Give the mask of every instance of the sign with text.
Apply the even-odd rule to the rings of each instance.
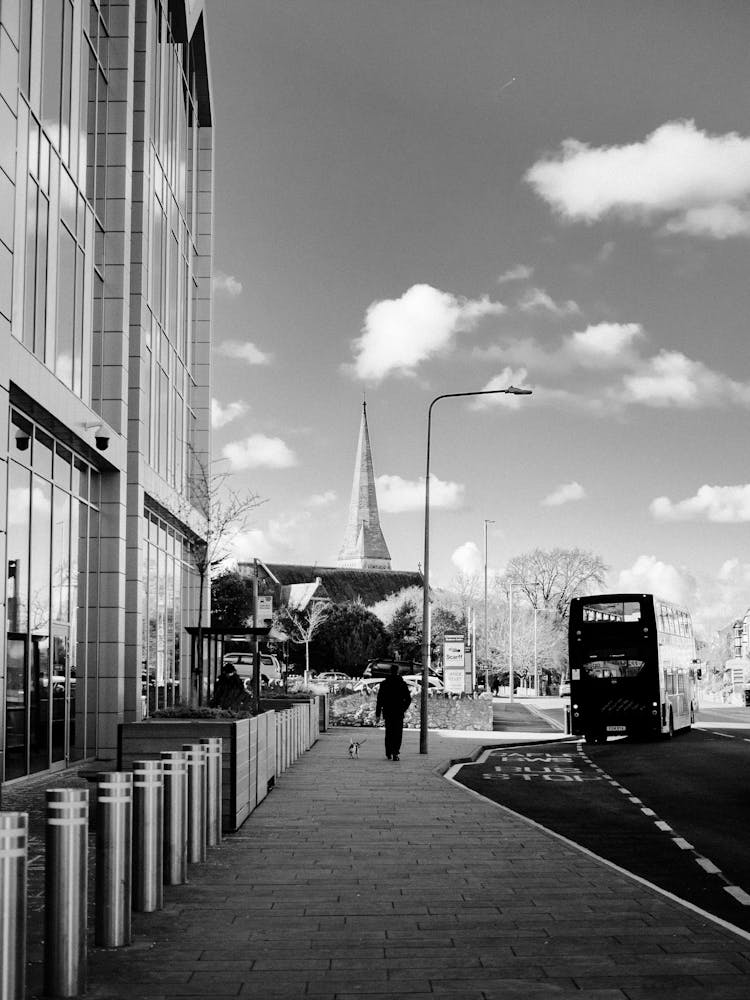
[[[257,627],[266,627],[271,625],[273,613],[273,598],[270,596],[261,596],[259,595],[257,599],[258,618]]]
[[[452,668],[444,667],[443,676],[444,692],[451,694],[462,694],[465,690],[465,672],[463,667],[457,668]]]

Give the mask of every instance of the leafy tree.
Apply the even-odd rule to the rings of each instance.
[[[382,621],[359,600],[331,607],[330,613],[320,628],[315,639],[313,652],[316,664],[324,664],[326,669],[337,670],[356,676],[361,675],[369,659],[383,656],[387,650],[387,636]]]
[[[212,623],[220,628],[241,630],[246,627],[252,616],[252,602],[253,596],[252,579],[244,576],[235,570],[225,570],[211,582]]]
[[[396,611],[387,630],[389,650],[393,658],[406,661],[419,660],[421,655],[422,635],[422,605],[408,598]]]

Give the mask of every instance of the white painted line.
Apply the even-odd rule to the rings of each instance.
[[[614,787],[621,788],[620,783],[610,778],[609,783]]]
[[[673,843],[679,848],[683,850],[692,850],[693,846],[687,841],[683,838],[677,837],[673,839]]]
[[[641,800],[637,797],[631,796],[630,798],[630,802],[634,804],[642,804],[642,800]]]
[[[527,825],[532,828],[543,831],[546,835],[576,850],[587,857],[647,888],[665,898],[700,916],[734,934],[745,941],[750,942],[750,932],[734,924],[671,892],[607,859],[565,836],[560,834],[520,813],[491,799],[451,778],[451,782],[464,793],[483,802]],[[462,763],[459,767],[468,766]]]
[[[698,865],[704,869],[709,874],[720,874],[720,869],[712,862],[705,858],[699,857],[695,859]]]
[[[624,787],[620,787],[619,790],[621,793],[629,796],[630,795],[630,791]]]
[[[750,906],[750,895],[738,886],[724,886],[724,889],[740,903],[745,906]]]
[[[734,739],[735,737],[733,735],[721,732],[715,731],[711,731],[711,734],[729,739]]]
[[[645,815],[651,817],[657,816],[656,815],[656,813],[651,809],[646,807],[642,807],[641,812]]]
[[[656,820],[655,824],[659,829],[665,832],[671,832],[672,830],[670,825],[664,821]]]

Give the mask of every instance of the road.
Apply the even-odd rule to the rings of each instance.
[[[718,916],[750,931],[750,853],[746,848],[750,817],[750,709],[720,707],[701,710],[697,728],[668,740],[645,742],[612,739],[603,745],[587,745],[571,739],[542,744],[509,746],[486,753],[477,763],[465,766],[455,775],[459,782],[567,837],[603,857]]]

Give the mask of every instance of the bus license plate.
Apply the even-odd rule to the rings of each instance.
[[[606,732],[625,732],[627,729],[627,727],[622,725],[610,725],[606,727]]]

